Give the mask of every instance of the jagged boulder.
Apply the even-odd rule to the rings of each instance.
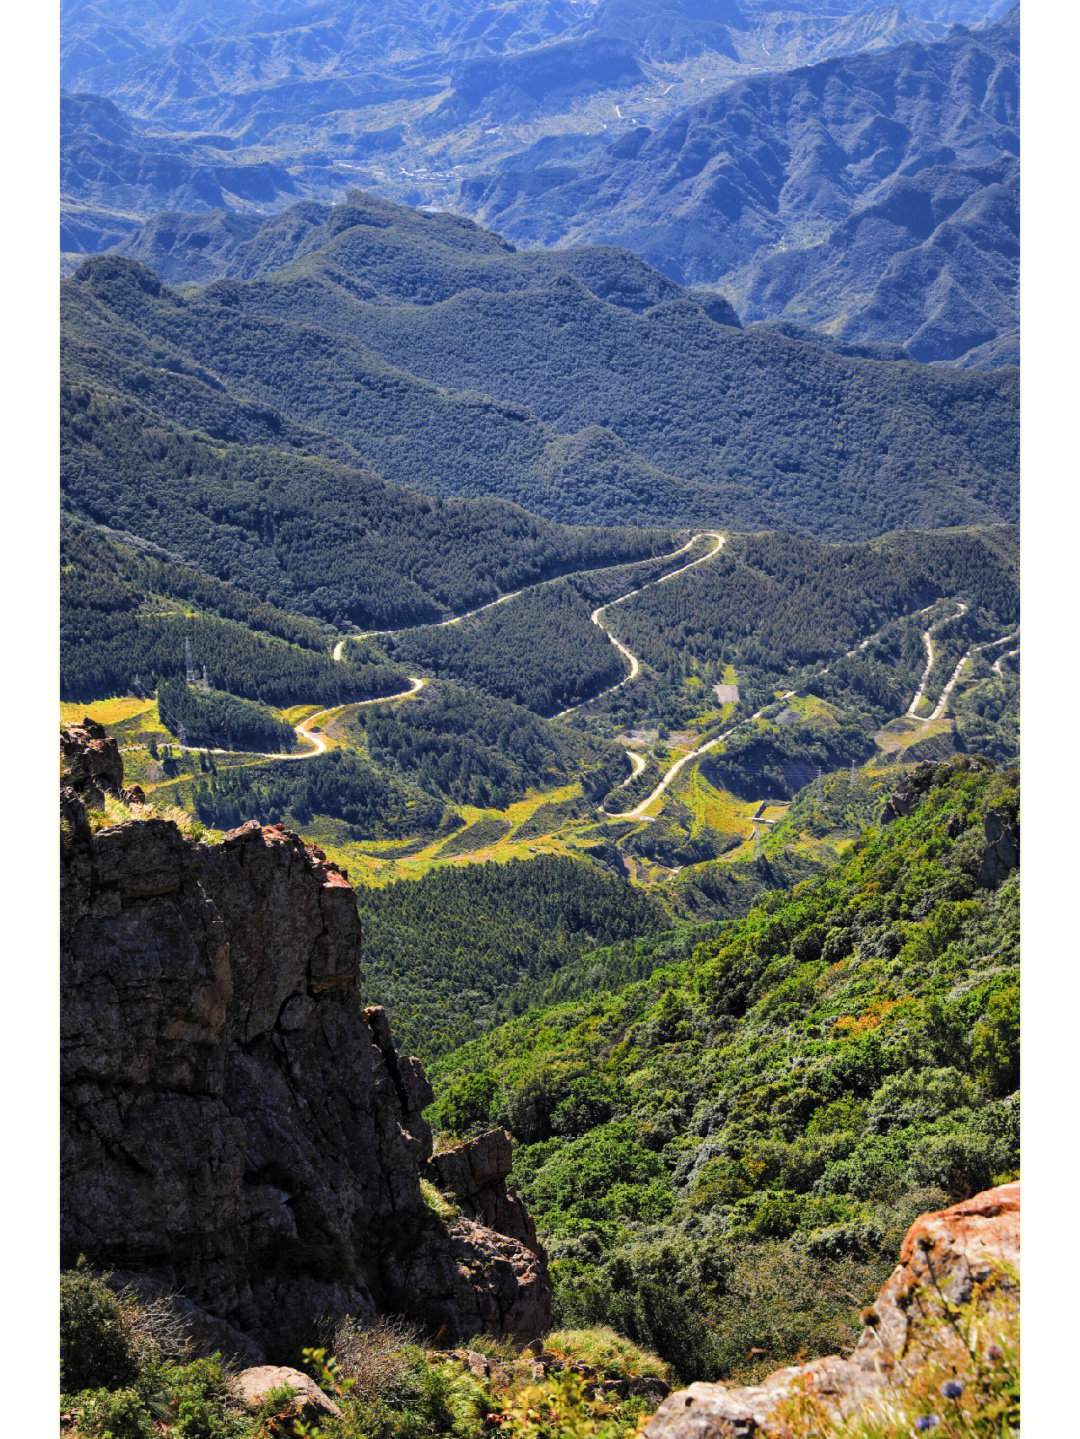
[[[80,725],[66,727],[61,730],[62,785],[72,790],[91,808],[102,808],[106,793],[119,795],[123,789],[123,765],[116,740],[96,721],[86,716]]]
[[[790,1434],[784,1409],[795,1400],[814,1403],[831,1424],[868,1412],[895,1387],[904,1389],[906,1377],[933,1353],[948,1355],[954,1350],[958,1366],[969,1358],[955,1329],[943,1319],[943,1300],[957,1306],[966,1303],[980,1286],[991,1286],[1019,1302],[1015,1291],[1020,1261],[1020,1185],[1013,1182],[943,1210],[924,1214],[911,1226],[901,1249],[900,1260],[866,1317],[866,1328],[850,1357],[831,1356],[775,1372],[758,1385],[738,1387],[698,1382],[666,1399],[643,1432],[650,1439],[780,1439]]]
[[[538,1240],[534,1221],[513,1189],[507,1186],[506,1181],[512,1170],[512,1144],[510,1135],[505,1129],[496,1128],[433,1156],[428,1167],[433,1183],[452,1197],[468,1215],[489,1228],[518,1240],[541,1259],[546,1267],[546,1254]]]
[[[360,1001],[360,927],[354,892],[343,873],[317,849],[281,827],[242,826],[216,845],[195,843],[162,818],[146,817],[92,832],[76,815],[67,829],[62,858],[62,1250],[65,1264],[84,1253],[94,1262],[181,1290],[194,1312],[232,1327],[245,1358],[293,1358],[326,1318],[399,1313],[455,1339],[483,1330],[532,1338],[550,1322],[550,1285],[541,1258],[517,1240],[465,1219],[447,1227],[425,1204],[418,1183],[431,1154],[431,1134],[421,1112],[433,1096],[419,1061],[397,1055],[385,1013]],[[77,812],[82,802],[69,786],[67,806]]]

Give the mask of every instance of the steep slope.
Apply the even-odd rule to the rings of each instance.
[[[893,795],[881,818],[828,870],[785,894],[766,895],[745,916],[703,933],[698,947],[643,940],[635,957],[616,951],[615,984],[604,985],[603,954],[581,998],[527,1013],[436,1064],[437,1122],[446,1130],[503,1122],[519,1143],[518,1174],[553,1262],[558,1322],[607,1322],[654,1346],[688,1378],[755,1377],[804,1350],[823,1354],[856,1337],[857,1302],[869,1302],[891,1266],[903,1232],[918,1212],[1014,1175],[1018,1160],[1018,796],[1016,771],[995,773],[987,762],[961,756],[947,764],[918,766]],[[666,961],[652,969],[639,951],[653,947]],[[646,978],[626,984],[619,968]]]
[[[390,479],[436,494],[512,496],[537,512],[565,521],[728,523],[744,528],[791,527],[847,538],[897,528],[1014,519],[1016,511],[1016,376],[1009,372],[966,375],[877,362],[764,330],[746,332],[714,321],[691,295],[649,305],[648,274],[618,254],[590,253],[582,263],[587,283],[569,265],[512,270],[539,287],[460,291],[432,304],[400,303],[404,246],[390,249],[381,295],[362,284],[371,238],[331,243],[322,261],[313,253],[282,274],[260,281],[222,281],[184,299],[130,260],[96,258],[63,286],[65,375],[72,381],[120,391],[170,424],[259,444],[280,433],[298,447],[353,455]],[[378,226],[378,215],[351,201],[330,215],[323,232]],[[460,283],[441,244],[419,273],[441,283]],[[466,231],[470,251],[489,243]]]
[[[982,31],[956,30],[932,44],[908,43],[886,52],[851,56],[780,74],[740,81],[661,126],[640,125],[599,157],[576,165],[519,156],[483,183],[466,181],[461,200],[468,211],[516,241],[545,244],[588,241],[626,245],[682,283],[721,285],[745,320],[781,317],[826,328],[846,340],[903,342],[918,359],[954,359],[1017,328],[1019,19],[1015,9],[1002,22]]]
[[[62,396],[62,499],[66,512],[161,545],[174,557],[282,606],[339,624],[374,625],[412,623],[463,610],[553,573],[670,550],[669,532],[577,528],[557,525],[496,499],[433,500],[380,479],[369,470],[266,443],[243,444],[213,423],[203,408],[191,417],[200,429],[178,426],[151,409],[108,393],[108,354],[96,389],[83,379],[65,387]],[[219,399],[220,388],[193,383],[194,402]],[[131,387],[135,392],[146,370],[131,370]],[[276,416],[263,410],[259,417],[272,432]]]

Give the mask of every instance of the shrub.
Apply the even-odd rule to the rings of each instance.
[[[62,1387],[68,1392],[120,1385],[134,1376],[135,1364],[131,1338],[121,1301],[108,1284],[106,1276],[96,1273],[80,1258],[77,1267],[62,1274],[60,1301],[60,1347]]]
[[[491,1105],[497,1091],[497,1082],[493,1073],[485,1071],[478,1074],[470,1074],[444,1096],[439,1106],[438,1116],[440,1125],[453,1134],[465,1134],[489,1123]]]
[[[333,1336],[333,1351],[342,1375],[352,1381],[352,1391],[358,1399],[368,1401],[387,1398],[398,1388],[409,1367],[411,1349],[418,1344],[418,1332],[402,1320],[383,1320],[373,1325],[362,1326],[350,1315],[338,1323]]]
[[[1014,985],[991,996],[985,1018],[974,1027],[972,1049],[972,1061],[976,1074],[991,1093],[998,1096],[1009,1094],[1019,1086],[1020,1004],[1018,987]]]
[[[909,1168],[909,1176],[914,1184],[939,1186],[955,1198],[965,1198],[991,1186],[995,1169],[995,1147],[990,1139],[979,1134],[926,1135],[915,1147]]]
[[[77,1411],[76,1422],[81,1431],[98,1439],[153,1439],[153,1423],[151,1415],[137,1391],[127,1388],[112,1393],[103,1388],[85,1397]]]

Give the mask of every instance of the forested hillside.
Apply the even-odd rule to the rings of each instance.
[[[387,652],[396,663],[425,667],[437,674],[450,675],[544,715],[552,715],[600,692],[624,677],[626,662],[589,618],[589,609],[568,582],[562,582],[533,591],[458,626],[412,630],[386,643]]]
[[[467,609],[550,574],[672,549],[669,532],[564,528],[498,500],[433,499],[387,483],[364,469],[264,442],[248,446],[175,424],[138,404],[85,382],[73,382],[62,394],[62,504],[69,513],[154,542],[219,579],[233,581],[275,605],[313,615],[337,625],[401,625]]]
[[[715,321],[691,298],[663,301],[642,312],[597,296],[601,280],[559,273],[542,287],[499,293],[468,290],[431,305],[376,302],[351,294],[357,273],[283,275],[267,281],[225,282],[185,299],[133,262],[100,257],[64,284],[64,371],[82,416],[69,447],[64,484],[73,501],[99,519],[149,501],[108,492],[116,461],[97,458],[108,447],[152,461],[164,486],[178,450],[214,492],[245,479],[245,465],[276,471],[274,489],[339,485],[341,470],[321,457],[370,466],[389,480],[439,495],[511,496],[554,520],[616,523],[725,522],[743,528],[791,527],[850,538],[895,528],[1016,518],[1016,375],[961,373],[860,358],[767,330],[748,332]],[[357,618],[373,608],[348,560],[362,536],[345,545],[331,507],[324,539],[317,504],[304,559],[333,549],[336,610]],[[346,231],[378,221],[359,199],[334,213]],[[148,428],[171,432],[162,457],[146,455]],[[414,589],[390,590],[397,613],[419,603]],[[440,522],[431,536],[448,555],[458,536]],[[282,515],[282,549],[300,545]],[[596,535],[580,539],[579,555],[600,547]],[[217,441],[209,455],[194,430]],[[625,547],[659,541],[620,537]],[[339,316],[327,330],[327,305]]]
[[[336,750],[301,763],[274,761],[264,765],[237,767],[195,781],[190,788],[190,806],[206,826],[225,831],[253,819],[265,824],[283,823],[295,830],[307,830],[331,822],[331,832],[344,838],[394,839],[435,832],[445,823],[452,828],[454,816],[440,800],[377,770],[358,755]],[[340,821],[344,827],[339,832],[333,822]]]
[[[523,1007],[521,993],[585,951],[621,939],[658,933],[669,921],[659,901],[602,866],[558,856],[545,856],[501,865],[492,863],[436,870],[419,880],[359,891],[359,908],[364,932],[366,991],[372,1002],[384,1003],[392,1015],[398,1044],[430,1061]]]
[[[547,725],[526,709],[508,701],[441,681],[427,685],[413,704],[400,707],[379,706],[360,710],[342,725],[345,737],[365,747],[370,757],[432,793],[458,803],[499,809],[524,796],[529,788],[546,789],[581,780],[586,796],[600,798],[625,771],[625,760],[617,747],[565,726]]]
[[[1000,626],[1016,622],[1019,610],[1019,534],[1013,525],[983,530],[900,534],[867,544],[825,544],[788,535],[764,534],[733,537],[715,560],[665,584],[652,586],[618,611],[618,634],[658,670],[687,670],[700,663],[725,661],[772,676],[790,674],[804,666],[840,654],[897,617],[913,614],[944,595],[963,595]]]
[[[835,1351],[856,1329],[859,1311],[892,1266],[899,1237],[916,1212],[977,1191],[1016,1172],[1018,1163],[1018,997],[1017,774],[964,758],[915,771],[886,812],[887,823],[868,829],[834,867],[788,894],[767,895],[745,917],[705,932],[696,948],[658,940],[661,967],[619,949],[610,967],[583,959],[592,982],[564,1004],[528,1012],[435,1065],[438,1121],[451,1133],[504,1123],[517,1141],[516,1174],[552,1256],[560,1322],[606,1322],[655,1347],[688,1378],[760,1374],[797,1354]]]
[[[332,632],[319,622],[283,611],[242,589],[152,551],[134,547],[89,526],[64,522],[61,531],[61,693],[63,700],[92,700],[118,694],[152,693],[160,681],[185,675],[188,663],[216,689],[281,707],[306,702],[322,706],[402,691],[406,683],[403,670],[381,663],[334,663],[331,657]]]

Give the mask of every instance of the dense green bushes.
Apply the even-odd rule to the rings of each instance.
[[[62,1274],[60,1289],[60,1342],[61,1386],[66,1391],[123,1385],[135,1372],[136,1358],[128,1323],[117,1294],[84,1263]]]
[[[546,1339],[551,1376],[536,1378],[534,1355],[508,1342],[477,1335],[468,1345],[491,1358],[487,1377],[480,1377],[463,1359],[426,1345],[405,1323],[383,1320],[370,1325],[345,1316],[334,1326],[332,1355],[323,1348],[304,1349],[302,1362],[338,1409],[333,1417],[322,1415],[317,1429],[296,1420],[290,1401],[296,1391],[286,1385],[269,1390],[254,1413],[244,1409],[234,1390],[231,1371],[218,1354],[200,1358],[177,1322],[177,1312],[167,1295],[145,1307],[128,1293],[118,1299],[106,1278],[81,1265],[61,1276],[62,1424],[91,1439],[151,1439],[158,1434],[178,1439],[261,1439],[317,1433],[327,1439],[476,1439],[496,1428],[510,1439],[534,1439],[572,1434],[581,1439],[630,1439],[656,1404],[656,1381],[669,1378],[665,1364],[604,1327],[553,1333]],[[123,1348],[121,1367],[101,1361],[119,1331]],[[591,1375],[596,1391],[588,1397],[579,1373]]]
[[[856,1330],[856,1307],[844,1294],[870,1298],[892,1263],[905,1226],[922,1208],[976,1191],[1015,1171],[1018,1163],[1017,1038],[1018,889],[1015,874],[992,891],[978,885],[988,813],[1013,823],[1017,807],[1016,777],[963,758],[938,768],[921,808],[883,830],[869,829],[837,865],[785,894],[766,895],[745,916],[706,933],[688,959],[659,947],[663,963],[633,960],[641,980],[608,990],[578,985],[570,1002],[529,1012],[436,1063],[439,1122],[505,1123],[518,1140],[515,1174],[553,1256],[559,1315],[576,1323],[604,1314],[696,1378],[769,1369],[808,1343],[822,1350],[842,1345]]]

